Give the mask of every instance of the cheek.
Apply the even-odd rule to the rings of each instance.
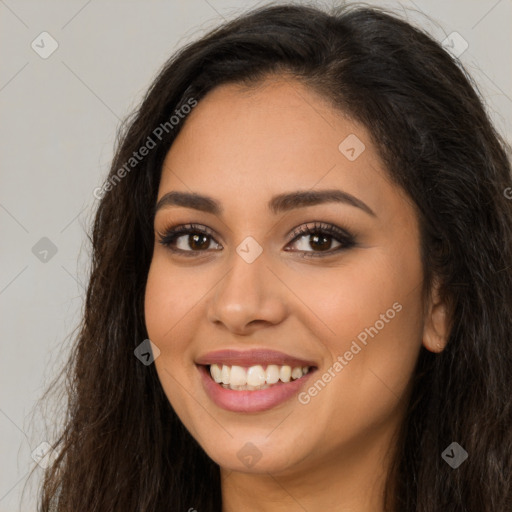
[[[156,251],[149,270],[145,293],[145,323],[149,339],[160,348],[160,355],[155,361],[156,367],[166,388],[173,384],[173,379],[168,376],[165,371],[179,378],[181,383],[187,381],[196,370],[193,351],[195,341],[198,337],[197,331],[204,322],[205,313],[204,301],[208,293],[215,284],[215,276],[206,268],[179,266],[170,262],[167,254],[163,250]]]
[[[165,347],[171,339],[176,340],[175,332],[193,310],[194,306],[205,292],[200,289],[200,282],[196,278],[192,283],[187,276],[187,272],[172,267],[163,255],[158,254],[154,256],[149,272],[145,292],[145,321],[149,337],[156,343]]]
[[[326,400],[337,406],[332,409],[335,429],[349,428],[354,431],[361,431],[370,424],[381,423],[393,413],[407,390],[421,346],[423,304],[421,297],[422,269],[418,258],[406,254],[390,256],[376,253],[378,257],[361,261],[340,273],[336,289],[322,300],[318,297],[310,296],[319,306],[318,313],[334,332],[326,341],[332,360],[331,372],[335,375],[327,386]],[[327,283],[319,283],[319,289],[326,289]],[[346,411],[352,411],[348,419]]]
[[[420,329],[421,303],[420,291],[422,282],[422,270],[418,255],[412,250],[408,253],[401,251],[388,252],[384,248],[380,250],[371,248],[349,254],[340,267],[329,269],[321,269],[301,281],[300,291],[305,303],[322,323],[320,332],[336,355],[345,350],[345,342],[353,339],[377,322],[377,329],[381,332],[407,328],[408,334]],[[404,309],[400,313],[396,309]]]
[[[175,269],[163,258],[157,255],[152,261],[146,286],[145,297],[145,320],[148,337],[160,349],[160,355],[155,360],[155,366],[162,386],[173,407],[180,409],[179,403],[181,400],[182,390],[179,384],[185,382],[195,369],[191,363],[190,346],[190,340],[194,338],[194,325],[197,325],[197,308],[193,309],[201,295],[199,290],[188,283],[184,274]]]
[[[381,365],[385,361],[391,368],[400,362],[402,355],[407,368],[418,350],[422,324],[422,303],[421,298],[422,270],[420,258],[414,246],[410,244],[410,250],[401,247],[366,248],[351,254],[344,260],[343,266],[316,274],[314,279],[304,280],[305,289],[303,293],[316,316],[323,321],[318,334],[328,349],[333,360],[351,350],[355,340],[361,348],[354,347],[353,363],[349,366]]]
[[[188,353],[189,341],[194,335],[193,326],[197,323],[194,317],[194,306],[202,295],[201,290],[187,284],[186,274],[175,269],[161,255],[156,254],[152,261],[148,275],[145,293],[145,321],[149,339],[159,347],[160,354],[154,363],[162,387],[170,403],[179,416],[186,421],[189,417],[187,395],[183,388],[188,386],[187,381],[195,370]]]
[[[148,276],[145,293],[145,320],[149,338],[161,348],[161,344],[165,336],[166,331],[169,330],[169,312],[174,312],[173,303],[173,299],[174,294],[169,293],[169,287],[170,283],[165,272],[162,272],[161,266],[154,259],[151,264]],[[173,289],[177,284],[173,283]]]

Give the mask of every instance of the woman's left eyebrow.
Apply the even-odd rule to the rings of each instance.
[[[329,189],[325,190],[316,190],[296,191],[277,195],[271,198],[268,204],[269,210],[274,214],[285,212],[298,208],[333,202],[350,205],[359,208],[371,216],[376,217],[375,213],[368,205],[358,198],[344,191],[337,189]],[[163,195],[156,205],[155,213],[162,208],[170,206],[179,206],[198,210],[220,216],[222,215],[223,209],[220,202],[208,196],[195,193],[175,191],[171,191]]]
[[[337,189],[327,189],[325,190],[315,190],[297,191],[289,193],[284,193],[273,197],[269,202],[269,209],[275,214],[288,211],[292,209],[311,206],[319,204],[335,202],[345,204],[359,208],[372,216],[376,217],[375,213],[368,205],[358,198],[347,192]]]

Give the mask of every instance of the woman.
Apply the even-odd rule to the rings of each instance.
[[[512,413],[510,394],[512,379],[512,203],[505,192],[511,188],[510,166],[502,143],[464,71],[433,39],[406,23],[375,8],[343,8],[329,14],[315,8],[288,5],[261,8],[224,25],[179,52],[165,65],[123,134],[106,184],[95,193],[100,200],[92,237],[94,254],[83,323],[71,361],[69,419],[55,448],[59,454],[44,483],[40,510],[111,510],[136,511],[186,510],[230,512],[234,510],[481,511],[512,511]]]

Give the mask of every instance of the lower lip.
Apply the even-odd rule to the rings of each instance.
[[[246,391],[240,391],[228,389],[217,383],[212,379],[207,366],[197,365],[202,378],[203,387],[210,398],[216,405],[224,409],[234,412],[259,412],[269,410],[284,402],[299,393],[300,389],[304,386],[310,376],[316,370],[311,370],[301,378],[285,383],[280,382],[262,390]]]

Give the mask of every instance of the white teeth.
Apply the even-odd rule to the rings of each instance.
[[[220,368],[217,364],[212,364],[210,368],[210,371],[211,375],[216,383],[218,383],[222,382],[222,372]]]
[[[223,365],[222,367],[221,376],[221,380],[223,384],[229,384],[230,382],[230,375],[231,369],[229,366]]]
[[[266,377],[264,368],[260,365],[250,367],[247,371],[247,385],[252,386],[260,386],[266,383],[265,379]]]
[[[303,376],[303,371],[302,367],[294,367],[291,373],[291,377],[294,379],[297,379]]]
[[[214,381],[226,388],[237,390],[255,390],[264,389],[281,381],[285,383],[298,379],[310,372],[310,367],[291,367],[287,365],[280,366],[276,365],[269,365],[265,368],[261,365],[256,365],[246,368],[235,365],[231,366],[214,364],[210,365],[210,373]]]
[[[266,369],[266,375],[265,379],[268,384],[274,384],[278,382],[280,373],[279,367],[276,365],[268,365]]]
[[[285,383],[290,381],[291,377],[291,367],[286,365],[287,366],[282,366],[280,369],[280,380]]]
[[[232,366],[231,369],[229,382],[225,382],[225,384],[230,384],[234,386],[241,386],[247,384],[247,377],[246,372],[243,367],[237,366]]]

